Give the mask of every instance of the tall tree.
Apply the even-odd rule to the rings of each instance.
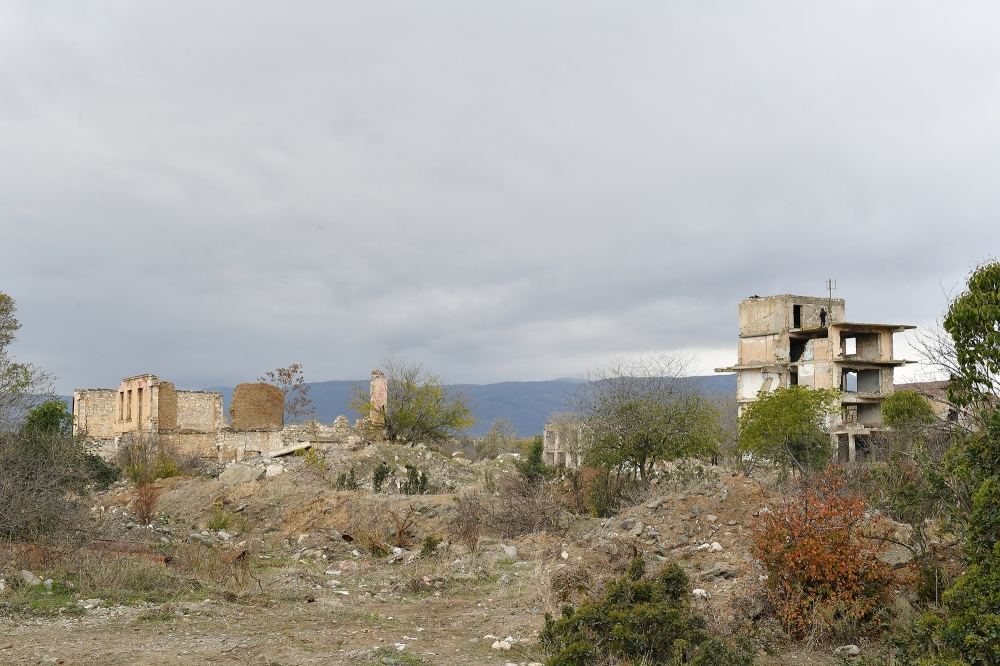
[[[9,347],[21,325],[16,316],[16,302],[8,295],[0,292],[0,432],[13,429],[26,415],[28,411],[40,399],[51,395],[51,379],[48,374],[29,363],[16,361],[9,353]]]
[[[386,379],[387,391],[387,401],[384,408],[372,403],[370,391],[360,389],[356,394],[351,407],[366,418],[376,412],[381,421],[380,432],[389,442],[440,442],[472,426],[474,422],[466,397],[460,393],[446,389],[438,376],[424,370],[421,365],[387,358],[382,369]]]
[[[309,385],[305,382],[302,365],[298,363],[292,363],[291,365],[266,372],[259,380],[276,386],[281,390],[284,397],[284,413],[286,422],[300,422],[315,417],[315,412],[309,394]]]

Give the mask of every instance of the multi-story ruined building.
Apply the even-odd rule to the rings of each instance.
[[[784,295],[747,298],[739,303],[739,343],[737,364],[727,368],[719,368],[716,372],[735,372],[737,376],[737,401],[741,407],[757,399],[760,393],[795,384],[817,389],[835,389],[840,391],[839,411],[828,419],[828,428],[837,447],[838,460],[845,462],[863,458],[869,450],[871,434],[882,428],[881,405],[893,388],[894,369],[909,362],[894,358],[893,335],[915,327],[907,325],[859,323],[846,321],[844,299]]]

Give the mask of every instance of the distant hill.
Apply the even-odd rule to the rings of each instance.
[[[520,435],[527,436],[540,433],[551,413],[569,410],[571,400],[582,381],[573,379],[557,379],[548,381],[504,382],[489,384],[460,384],[447,387],[462,392],[468,397],[476,422],[469,434],[481,435],[487,432],[493,420],[504,417],[509,418]],[[349,405],[357,389],[367,389],[368,380],[335,380],[310,383],[310,394],[319,422],[330,423],[339,415],[344,415],[353,421],[358,415],[350,410]],[[734,396],[736,388],[735,375],[692,376],[685,380],[694,383],[697,389],[709,397]],[[217,391],[223,394],[227,416],[233,387],[212,387],[206,390]]]

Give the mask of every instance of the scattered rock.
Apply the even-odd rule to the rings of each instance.
[[[77,601],[77,605],[78,605],[87,610],[91,610],[99,607],[103,602],[103,600],[98,598],[93,599],[86,599]]]
[[[647,502],[645,506],[650,509],[655,509],[659,507],[663,503],[664,499],[662,498],[658,498]]]
[[[718,521],[718,516],[714,514],[708,514],[705,516],[705,520],[710,523],[714,523]]]
[[[492,649],[496,650],[500,650],[509,651],[511,648],[511,643],[505,640],[497,640],[491,645]]]
[[[722,545],[718,542],[712,542],[709,548],[710,552],[721,552],[723,549]]]
[[[2,595],[6,593],[7,586],[7,582],[4,578],[0,578],[0,595]]]
[[[718,562],[698,574],[698,580],[734,579],[739,573],[730,567],[726,563]]]
[[[256,481],[264,475],[265,470],[257,467],[239,463],[229,464],[219,476],[219,481],[230,486],[234,486]]]
[[[45,579],[42,584],[46,591],[52,591],[53,587],[53,580],[51,579]]]
[[[273,463],[266,466],[265,471],[265,477],[274,477],[279,475],[285,472],[285,468],[282,464]]]
[[[702,588],[696,588],[691,591],[694,597],[705,599],[709,599],[710,595],[708,591]]]
[[[21,570],[19,574],[20,579],[27,585],[32,586],[42,585],[42,579],[35,575],[31,572],[27,570]]]
[[[219,530],[217,533],[218,538],[228,541],[234,536],[225,530]]]
[[[841,656],[852,657],[859,656],[862,650],[860,646],[853,644],[847,644],[849,645],[844,645],[837,648],[833,651],[835,655]]]
[[[518,551],[516,546],[511,545],[507,545],[501,544],[500,547],[501,550],[508,559],[514,560],[518,560]]]

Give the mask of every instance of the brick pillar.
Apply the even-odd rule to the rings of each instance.
[[[373,427],[381,428],[384,427],[384,417],[387,406],[388,397],[387,392],[387,382],[384,373],[374,369],[371,373],[370,390],[370,400],[371,410],[369,415],[369,419]]]

